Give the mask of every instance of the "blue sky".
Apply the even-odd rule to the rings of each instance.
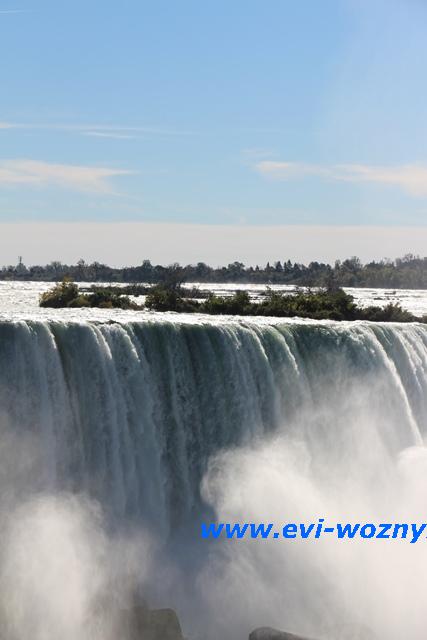
[[[76,221],[252,225],[340,225],[427,226],[427,128],[425,124],[427,49],[425,33],[427,10],[424,0],[233,0],[199,1],[91,0],[67,2],[48,0],[0,0],[0,222]]]

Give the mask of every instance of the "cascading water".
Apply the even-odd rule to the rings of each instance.
[[[208,513],[211,519],[281,522],[298,517],[310,521],[322,515],[344,520],[354,514],[379,521],[382,512],[397,515],[408,509],[417,513],[416,522],[424,519],[418,490],[425,482],[424,463],[408,464],[406,458],[422,452],[427,422],[427,329],[421,325],[203,320],[187,321],[171,316],[154,321],[126,322],[7,321],[0,322],[0,374],[1,474],[4,509],[40,492],[86,494],[103,506],[110,530],[142,526],[173,554],[175,541],[180,537],[177,564],[155,593],[172,598],[196,637],[221,637],[243,638],[251,626],[267,623],[315,634],[326,619],[362,619],[378,632],[397,639],[412,619],[414,638],[421,637],[427,626],[418,620],[416,607],[405,608],[401,629],[387,623],[369,607],[359,583],[353,592],[360,617],[350,604],[349,576],[361,581],[358,570],[367,552],[350,545],[338,551],[339,567],[322,543],[304,547],[270,543],[209,546],[197,540],[201,518]],[[401,558],[395,568],[392,555],[387,557],[397,580],[406,581]],[[183,581],[181,571],[192,577],[177,597],[176,584]],[[326,564],[320,571],[318,558],[323,554]],[[393,591],[386,603],[396,605]],[[246,592],[245,580],[251,585],[252,595]]]

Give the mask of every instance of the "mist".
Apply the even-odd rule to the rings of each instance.
[[[144,528],[132,529],[123,527],[119,530],[108,521],[102,505],[87,492],[58,490],[58,481],[50,468],[46,468],[46,456],[53,455],[53,450],[45,451],[45,442],[26,429],[16,430],[4,415],[0,420],[0,477],[2,489],[0,498],[0,635],[5,640],[56,640],[60,637],[66,640],[117,640],[123,632],[123,614],[137,602],[144,603],[142,590],[157,545]]]
[[[399,403],[383,376],[366,374],[358,378],[341,367],[329,375],[343,379],[345,391],[326,394],[327,376],[320,380],[314,406],[302,405],[293,418],[284,421],[276,434],[218,454],[212,458],[202,484],[202,495],[215,514],[209,522],[274,523],[277,531],[286,523],[318,523],[319,518],[325,518],[325,526],[341,523],[425,523],[425,494],[427,486],[427,451],[419,434],[403,432],[404,414],[397,410]],[[205,563],[197,577],[197,590],[204,604],[206,616],[220,637],[245,638],[252,629],[264,625],[327,640],[370,639],[400,640],[404,637],[421,640],[427,633],[424,606],[427,578],[424,568],[427,561],[427,547],[424,533],[416,544],[410,544],[408,539],[364,539],[342,540],[324,533],[319,539],[215,540],[207,547]],[[400,388],[400,406],[406,403],[404,389]],[[406,418],[417,427],[411,408]]]
[[[398,640],[405,637],[422,640],[427,632],[423,595],[427,587],[427,577],[423,568],[427,559],[427,550],[424,538],[412,546],[408,540],[339,540],[324,534],[320,539],[256,540],[222,541],[212,553],[199,578],[199,585],[212,612],[221,614],[214,619],[220,622],[219,635],[240,638],[257,626],[271,626],[316,638],[339,640],[346,638],[384,638]],[[296,440],[281,436],[266,444],[222,456],[216,460],[204,482],[204,495],[216,508],[216,522],[235,522],[276,523],[278,530],[285,522],[317,523],[319,518],[325,518],[326,525],[341,522],[423,522],[427,476],[427,452],[422,448],[406,449],[396,459],[385,454],[370,465],[357,457],[358,468],[349,469],[346,458],[342,463],[323,455],[314,462],[312,457],[317,454]],[[321,463],[328,472],[321,474],[313,470]],[[372,473],[372,486],[360,476]]]
[[[325,536],[315,540],[201,540],[200,522],[316,523],[320,517],[327,522],[422,522],[427,481],[427,457],[424,445],[426,344],[423,326],[379,326],[363,324],[291,323],[276,326],[233,323],[182,325],[174,317],[163,323],[111,324],[27,322],[0,325],[0,359],[8,360],[8,370],[0,369],[0,395],[3,412],[0,421],[0,627],[4,640],[128,640],[121,615],[137,603],[176,609],[188,640],[245,640],[252,629],[266,624],[323,640],[424,638],[427,632],[424,611],[426,541],[410,544],[408,540],[340,540]]]

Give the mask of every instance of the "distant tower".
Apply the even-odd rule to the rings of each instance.
[[[15,270],[18,275],[22,275],[26,273],[27,270],[23,262],[22,256],[19,256],[18,259],[18,264],[15,269]]]

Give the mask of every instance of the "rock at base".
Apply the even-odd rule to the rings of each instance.
[[[129,640],[184,640],[180,624],[176,612],[171,609],[149,609],[143,606],[135,606],[132,609],[122,613],[122,623],[124,623],[122,629],[123,637],[129,638]]]
[[[263,627],[255,630],[251,632],[249,636],[249,640],[313,640],[308,638],[297,635],[290,633],[277,630],[272,628],[267,627]]]
[[[330,640],[378,640],[376,635],[368,628],[363,625],[346,624],[344,625],[338,625],[332,628],[324,629],[319,633],[319,638]],[[280,631],[269,627],[263,627],[255,630],[249,635],[249,640],[314,640],[313,638],[309,638],[287,632]]]

